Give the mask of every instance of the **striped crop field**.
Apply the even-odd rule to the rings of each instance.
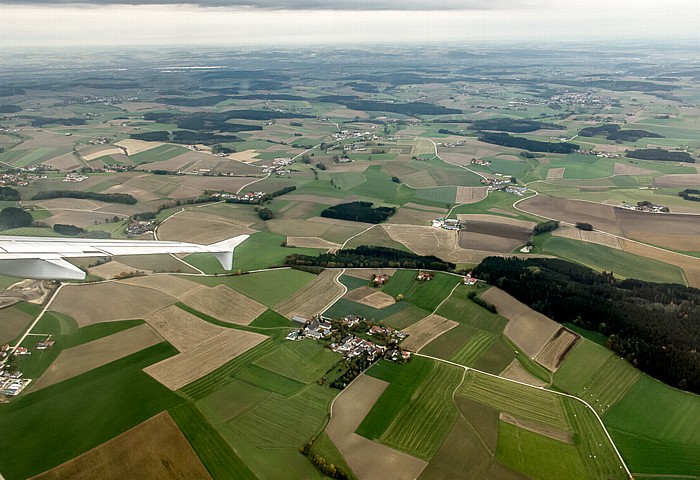
[[[459,368],[442,363],[434,363],[431,373],[423,382],[380,439],[382,443],[423,459],[429,459],[434,455],[444,439],[450,431],[458,413],[452,401],[452,394],[462,379],[463,372]]]
[[[625,395],[640,378],[641,372],[624,360],[614,354],[604,363],[577,394],[581,398],[591,405],[600,414],[605,412]]]
[[[492,333],[484,331],[479,331],[459,350],[452,356],[451,361],[467,366],[473,366],[474,362],[494,344],[497,339],[496,335]]]

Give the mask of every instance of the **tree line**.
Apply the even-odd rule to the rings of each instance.
[[[700,290],[676,284],[660,284],[633,279],[617,280],[612,273],[598,273],[586,267],[558,259],[531,258],[527,259],[487,257],[473,270],[476,276],[502,289],[532,308],[560,323],[572,323],[586,329],[598,332],[608,337],[607,346],[644,372],[672,386],[700,394],[700,355],[697,350],[700,343]]]
[[[60,198],[88,199],[93,200],[114,203],[133,205],[137,203],[137,199],[128,194],[118,193],[114,193],[108,194],[84,191],[64,190],[48,190],[39,192],[32,197],[32,200],[42,200]]]
[[[695,159],[690,156],[687,152],[671,151],[659,148],[653,149],[639,149],[630,151],[626,153],[626,157],[645,160],[667,161],[691,163],[695,163]]]
[[[537,141],[521,137],[512,136],[506,133],[490,133],[482,132],[477,139],[483,142],[503,146],[527,150],[533,152],[561,153],[566,154],[574,152],[580,149],[579,145],[567,142],[558,143]]]
[[[456,267],[454,263],[444,261],[434,256],[424,256],[413,253],[387,247],[369,246],[362,245],[354,249],[340,250],[335,253],[324,253],[317,256],[294,254],[286,257],[285,265],[293,267],[353,268],[379,268],[384,267],[434,270],[441,271],[452,271]]]

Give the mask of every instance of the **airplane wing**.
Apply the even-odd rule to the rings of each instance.
[[[0,275],[24,278],[56,280],[81,280],[85,278],[85,273],[74,265],[65,260],[65,258],[108,257],[119,255],[137,255],[171,253],[212,253],[226,270],[232,270],[234,248],[247,239],[250,235],[241,235],[233,238],[209,245],[180,242],[162,241],[146,241],[54,238],[11,236],[0,236]]]

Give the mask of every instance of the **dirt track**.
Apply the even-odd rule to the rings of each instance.
[[[347,388],[338,396],[333,405],[331,419],[326,430],[327,433],[359,480],[403,480],[416,479],[427,466],[427,462],[374,442],[354,433],[357,428],[389,384],[385,382],[366,375],[361,375]]]

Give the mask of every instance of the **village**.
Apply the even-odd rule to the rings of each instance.
[[[12,347],[8,344],[0,346],[0,396],[18,396],[32,381],[33,379],[23,378],[23,373],[18,369],[10,362],[20,356],[31,355],[32,353],[27,347],[17,346],[12,352]],[[49,335],[47,338],[39,342],[35,345],[35,349],[39,351],[51,349],[55,343]]]

